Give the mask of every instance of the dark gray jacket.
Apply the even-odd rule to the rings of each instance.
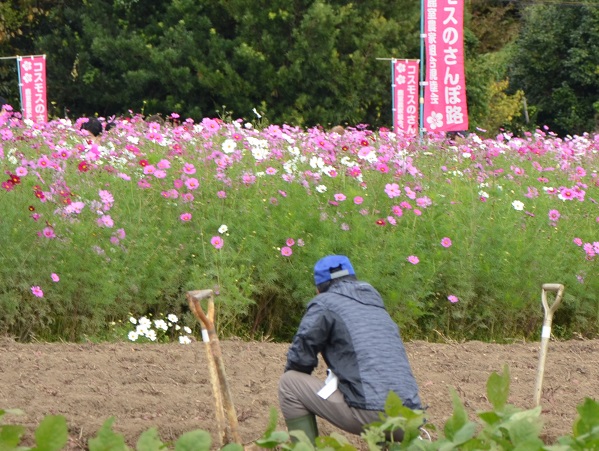
[[[414,409],[421,409],[418,387],[411,370],[398,327],[386,310],[380,294],[369,283],[353,280],[342,279],[334,282],[327,291],[316,296],[309,304],[288,352],[285,370],[295,370],[310,374],[317,365],[319,351],[328,366],[339,378],[339,388],[349,406],[362,409],[383,411],[389,391],[394,391],[400,398],[405,406]]]

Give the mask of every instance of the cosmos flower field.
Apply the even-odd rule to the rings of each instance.
[[[311,269],[318,258],[334,252],[350,257],[358,277],[375,285],[406,338],[506,340],[538,338],[543,319],[540,297],[542,283],[561,283],[566,287],[564,300],[553,320],[555,337],[595,336],[599,330],[598,272],[599,234],[599,136],[589,135],[560,138],[543,129],[519,138],[505,132],[488,139],[475,134],[451,139],[442,135],[408,138],[358,125],[337,133],[321,129],[205,118],[198,122],[173,115],[164,123],[144,121],[141,116],[114,119],[115,126],[96,139],[80,128],[85,119],[32,124],[11,113],[0,120],[1,211],[0,332],[25,340],[115,339],[111,326],[144,315],[175,315],[198,332],[186,305],[185,291],[209,288],[215,290],[219,333],[247,338],[290,339],[307,301],[315,294]]]

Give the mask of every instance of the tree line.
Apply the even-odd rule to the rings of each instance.
[[[416,0],[166,0],[7,0],[0,4],[0,56],[47,54],[48,104],[52,117],[109,116],[134,113],[167,115],[175,111],[183,117],[253,117],[254,110],[271,122],[307,126],[355,125],[361,123],[374,127],[391,126],[390,64],[379,58],[420,58],[420,1]],[[503,128],[517,133],[544,125],[559,134],[578,134],[596,129],[599,101],[599,4],[583,0],[579,2],[500,0],[470,0],[466,2],[465,35],[467,93],[471,130],[495,132]],[[16,106],[19,101],[16,62],[4,58],[0,63],[0,94]]]

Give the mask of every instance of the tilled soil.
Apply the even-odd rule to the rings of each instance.
[[[187,431],[201,429],[211,432],[215,448],[220,447],[220,437],[215,414],[214,399],[205,345],[199,341],[188,345],[119,343],[101,344],[22,344],[4,338],[0,342],[0,409],[17,408],[25,412],[24,416],[5,416],[3,421],[24,424],[29,431],[26,440],[30,440],[33,431],[46,414],[60,414],[66,417],[70,433],[69,450],[87,450],[87,439],[94,436],[105,420],[112,416],[116,418],[113,429],[124,436],[132,448],[140,434],[151,427],[157,427],[163,442],[173,441]],[[451,343],[444,344],[417,341],[405,343],[427,412],[428,421],[440,432],[452,411],[449,387],[456,388],[472,421],[478,421],[476,413],[491,408],[486,396],[486,382],[492,372],[500,372],[508,364],[511,380],[509,402],[523,409],[533,408],[535,384],[538,372],[540,343],[491,344],[479,342]],[[239,432],[245,445],[262,436],[268,422],[270,407],[278,408],[277,385],[284,366],[288,344],[227,340],[220,343],[228,383],[238,418]],[[560,342],[550,341],[545,365],[542,398],[543,438],[546,443],[554,443],[557,437],[570,433],[577,414],[576,408],[587,396],[596,400],[599,393],[599,339]],[[320,435],[341,432],[319,419]],[[358,448],[363,447],[358,437],[348,437]],[[324,365],[320,364],[316,374],[324,378]],[[285,426],[279,412],[279,428]]]

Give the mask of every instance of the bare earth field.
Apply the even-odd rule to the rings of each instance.
[[[87,440],[94,436],[104,421],[111,416],[117,417],[113,429],[124,435],[129,445],[133,447],[141,432],[156,426],[163,441],[170,441],[193,429],[203,429],[211,433],[215,447],[219,446],[210,376],[204,344],[198,341],[189,345],[171,344],[21,344],[8,339],[0,339],[0,408],[19,408],[25,412],[24,416],[9,418],[33,431],[45,414],[65,415],[70,431],[69,450],[86,449]],[[449,387],[457,390],[472,420],[477,421],[476,412],[490,409],[486,396],[486,381],[492,372],[501,372],[504,364],[508,365],[511,377],[510,402],[521,408],[532,408],[539,357],[540,343],[533,342],[504,345],[475,342],[441,344],[418,341],[405,343],[424,402],[428,407],[428,420],[441,431],[452,410]],[[270,406],[277,407],[277,383],[284,366],[288,344],[229,340],[220,342],[228,380],[238,417],[240,434],[247,445],[261,436],[267,424]],[[579,340],[564,342],[550,342],[545,367],[542,400],[545,442],[553,443],[556,437],[569,433],[577,415],[576,408],[587,397],[596,399],[599,395],[599,340]],[[323,436],[337,430],[324,422],[319,422],[320,432]],[[324,367],[321,363],[317,375],[324,375]],[[357,438],[349,437],[356,446],[361,445]],[[284,429],[284,422],[279,417],[279,428]]]

